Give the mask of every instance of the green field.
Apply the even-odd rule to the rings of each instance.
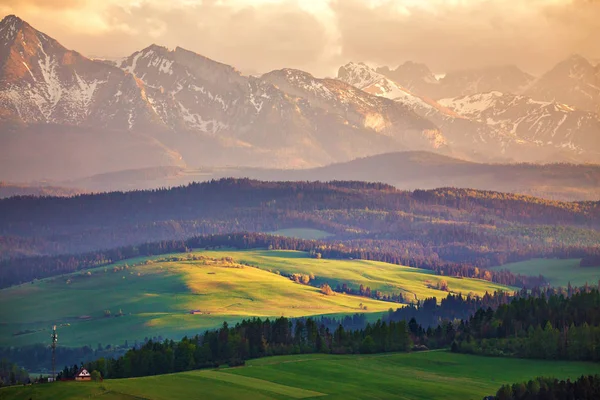
[[[102,383],[86,382],[73,382],[0,389],[0,400],[10,400],[31,399],[35,400],[88,398],[101,395],[103,399],[147,399],[156,400],[179,399],[300,399],[307,398],[342,399],[371,399],[394,398],[410,400],[459,399],[481,399],[486,395],[494,394],[502,384],[519,382],[539,376],[551,376],[563,379],[577,377],[583,374],[600,374],[600,364],[544,361],[501,358],[490,358],[450,353],[441,350],[421,353],[337,356],[321,354],[273,357],[249,361],[245,367],[194,371],[167,375],[129,379],[107,380]]]
[[[317,240],[326,238],[334,235],[325,231],[315,229],[305,228],[291,228],[287,229],[282,229],[268,233],[276,235],[287,237],[292,237],[301,239],[312,240]]]
[[[581,259],[533,259],[531,260],[507,264],[493,268],[498,270],[507,269],[512,272],[524,275],[536,276],[541,274],[547,279],[552,286],[567,286],[569,282],[574,286],[583,286],[586,282],[592,285],[597,285],[600,278],[600,268],[588,267],[579,267]]]
[[[430,288],[442,279],[447,280],[451,291],[480,294],[506,288],[486,281],[435,276],[429,271],[383,263],[358,260],[329,260],[309,258],[306,253],[286,251],[230,251],[222,250],[158,257],[146,265],[143,259],[129,260],[114,266],[101,267],[85,272],[51,278],[0,290],[0,301],[4,310],[0,330],[0,346],[19,346],[48,341],[50,326],[59,324],[59,343],[64,346],[120,344],[155,336],[178,338],[220,326],[224,320],[233,323],[252,316],[269,317],[292,317],[330,314],[341,315],[367,312],[373,321],[391,307],[398,308],[400,304],[341,294],[330,296],[322,295],[317,287],[298,284],[279,274],[298,273],[314,273],[316,286],[326,282],[333,286],[344,281],[356,287],[361,284],[386,293],[403,293],[408,300],[436,296],[441,299],[448,293]],[[186,260],[192,256],[211,258],[202,260]],[[245,262],[258,267],[242,266],[239,262]],[[106,318],[103,310],[110,310],[111,316]],[[199,310],[199,314],[191,315],[190,310]],[[229,262],[220,259],[230,257]]]
[[[505,286],[482,280],[468,278],[464,279],[437,275],[433,271],[373,261],[359,260],[340,260],[316,259],[307,257],[306,253],[294,251],[237,250],[221,251],[214,252],[208,251],[202,253],[211,257],[219,257],[228,256],[238,261],[258,266],[262,269],[288,274],[294,273],[313,274],[316,278],[314,282],[318,285],[326,283],[333,287],[346,283],[356,289],[362,284],[369,287],[373,290],[379,290],[385,294],[402,293],[407,301],[412,301],[429,297],[436,297],[440,300],[449,293],[432,288],[441,280],[445,280],[448,284],[450,292],[468,294],[484,295],[486,291],[491,292],[499,290],[515,290]]]

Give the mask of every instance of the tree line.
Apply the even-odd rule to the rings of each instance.
[[[225,322],[220,329],[206,332],[177,342],[170,340],[159,342],[150,341],[139,348],[132,349],[119,358],[101,358],[83,365],[90,371],[99,371],[104,378],[123,378],[162,374],[216,366],[224,364],[231,366],[243,365],[246,359],[277,355],[315,353],[353,354],[398,351],[408,351],[412,345],[406,322],[385,322],[379,321],[360,330],[346,330],[340,325],[333,331],[311,318],[292,320],[283,317],[274,320],[255,318],[243,321],[231,327]]]
[[[85,253],[54,256],[41,256],[5,259],[0,261],[0,288],[6,287],[48,277],[90,269],[135,257],[148,256],[190,251],[195,248],[213,249],[223,247],[230,247],[241,249],[269,248],[283,250],[296,250],[316,254],[323,258],[332,259],[365,259],[432,270],[441,275],[460,277],[478,278],[507,285],[525,287],[534,287],[546,284],[542,276],[529,276],[514,274],[508,271],[485,270],[468,264],[446,262],[433,255],[429,258],[418,258],[401,246],[389,246],[382,248],[378,243],[373,251],[358,247],[353,247],[353,243],[308,240],[256,233],[236,233],[232,234],[198,236],[183,240],[171,240]]]
[[[497,356],[514,356],[528,358],[594,361],[600,361],[600,293],[597,288],[587,286],[580,290],[576,290],[570,297],[563,294],[553,294],[548,296],[515,298],[510,303],[501,305],[495,310],[489,309],[480,309],[466,321],[462,321],[458,327],[452,347],[452,351]]]
[[[6,386],[29,383],[30,380],[28,372],[14,363],[9,361],[5,357],[0,360],[0,388]]]
[[[487,397],[490,400],[544,400],[548,399],[557,400],[592,400],[600,398],[600,375],[583,375],[574,381],[551,378],[539,377],[525,382],[517,383],[510,385],[504,385],[497,391],[496,395]]]
[[[335,241],[366,240],[359,248],[375,252],[377,241],[386,241],[412,253],[414,259],[424,258],[431,263],[437,258],[447,262],[463,263],[481,268],[499,265],[510,259],[545,255],[561,247],[583,248],[596,247],[600,239],[600,212],[597,202],[575,203],[556,202],[524,196],[449,188],[432,191],[400,191],[386,185],[357,182],[263,182],[244,179],[225,179],[168,189],[83,195],[70,198],[39,197],[18,197],[0,200],[0,258],[12,258],[30,255],[51,255],[81,253],[163,240],[184,240],[192,236],[246,231],[251,232],[267,232],[289,227],[307,227],[324,230],[335,235]]]

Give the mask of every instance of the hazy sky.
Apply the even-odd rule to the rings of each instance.
[[[0,15],[15,14],[69,47],[89,56],[125,56],[154,43],[172,48],[180,46],[234,66],[245,72],[263,72],[284,67],[300,68],[321,76],[334,74],[339,66],[349,61],[364,61],[373,65],[388,65],[393,67],[408,60],[427,63],[434,72],[496,64],[515,64],[532,73],[540,73],[570,54],[579,53],[589,58],[600,59],[600,0],[255,0],[0,0]]]

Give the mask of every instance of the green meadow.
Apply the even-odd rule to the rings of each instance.
[[[533,276],[542,275],[547,279],[552,286],[567,286],[569,282],[574,286],[583,286],[586,282],[592,285],[597,285],[600,278],[600,268],[596,267],[579,267],[581,259],[534,259],[525,261],[507,264],[493,268],[499,270],[506,269],[514,273]]]
[[[82,272],[50,278],[0,290],[0,301],[4,310],[0,330],[0,346],[16,346],[48,342],[50,326],[58,324],[60,346],[121,344],[150,337],[178,338],[220,326],[225,321],[232,323],[251,317],[289,317],[367,313],[369,320],[375,320],[390,308],[398,308],[399,304],[343,294],[323,295],[317,287],[295,283],[283,275],[294,273],[313,274],[316,286],[327,282],[332,286],[347,283],[356,288],[361,284],[388,294],[402,292],[409,301],[433,296],[442,297],[448,294],[433,287],[444,278],[451,292],[482,294],[508,288],[485,281],[436,276],[429,271],[377,262],[357,260],[333,260],[315,259],[302,252],[257,250],[245,251],[221,250],[131,260]],[[204,258],[194,260],[187,257]]]
[[[447,296],[447,292],[435,289],[436,285],[443,280],[447,282],[450,292],[466,294],[471,293],[482,296],[487,292],[492,292],[500,290],[511,291],[515,289],[483,280],[466,278],[465,279],[436,275],[432,271],[380,262],[361,260],[342,260],[316,259],[308,257],[306,253],[295,251],[240,250],[220,250],[214,252],[208,251],[202,253],[208,256],[215,257],[229,256],[237,261],[259,266],[276,273],[290,274],[294,273],[311,274],[315,276],[315,285],[326,283],[333,287],[346,283],[356,290],[362,284],[386,294],[402,293],[407,301],[413,301],[433,297],[440,299]]]
[[[0,400],[16,400],[25,399],[40,400],[61,398],[67,400],[100,396],[104,399],[141,399],[156,400],[179,399],[301,399],[312,398],[335,399],[372,399],[395,398],[408,400],[467,399],[481,400],[484,396],[494,394],[502,384],[518,382],[539,376],[545,376],[561,378],[575,378],[583,374],[600,374],[600,364],[530,360],[504,358],[490,358],[437,351],[420,353],[335,356],[323,354],[272,357],[248,361],[245,367],[192,371],[174,374],[139,378],[108,380],[100,383],[90,382],[70,382],[0,389]]]

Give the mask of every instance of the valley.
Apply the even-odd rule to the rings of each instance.
[[[28,400],[99,398],[108,400],[225,399],[598,400],[600,396],[600,55],[596,41],[600,4],[592,1],[437,1],[213,1],[183,0],[170,2],[125,0],[102,2],[1,2],[0,16],[0,400]]]

